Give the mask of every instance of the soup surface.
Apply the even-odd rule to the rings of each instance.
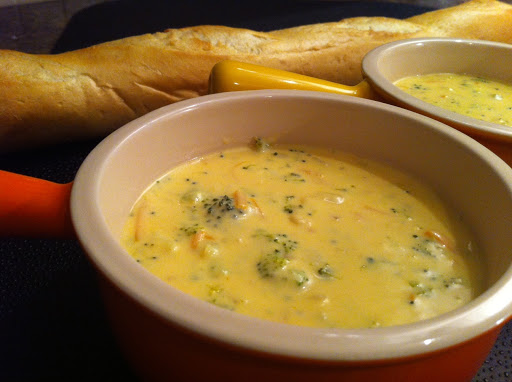
[[[141,265],[176,288],[224,308],[265,319],[292,324],[319,327],[363,328],[403,324],[435,316],[467,303],[479,292],[478,269],[478,253],[468,231],[457,216],[449,212],[434,193],[416,180],[385,166],[343,153],[307,147],[269,145],[256,138],[252,145],[208,155],[179,166],[157,181],[140,197],[128,219],[122,237],[123,245]]]
[[[477,119],[508,126],[512,126],[512,85],[491,80],[462,74],[441,73],[407,77],[396,81],[395,85],[406,92],[424,101],[451,111]]]

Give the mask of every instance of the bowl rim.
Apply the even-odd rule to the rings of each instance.
[[[350,361],[374,361],[414,356],[442,349],[462,343],[504,324],[512,314],[512,265],[494,285],[465,306],[435,318],[401,326],[369,329],[329,329],[309,328],[271,322],[231,312],[190,296],[172,287],[151,274],[134,261],[119,244],[117,239],[110,231],[103,217],[98,201],[101,174],[108,158],[133,134],[162,118],[196,109],[206,104],[224,103],[242,99],[294,98],[328,100],[350,104],[365,104],[377,109],[390,110],[406,118],[419,119],[435,130],[467,146],[487,162],[492,162],[496,172],[508,185],[512,194],[512,169],[494,154],[467,136],[436,121],[413,112],[375,101],[326,93],[290,90],[258,90],[208,95],[184,101],[163,107],[127,124],[113,133],[99,144],[84,161],[76,176],[71,197],[72,219],[77,236],[86,254],[96,269],[121,291],[166,321],[214,341],[265,354],[331,362]],[[174,301],[171,307],[169,299]]]
[[[476,46],[480,48],[496,49],[509,51],[512,58],[512,44],[483,40],[440,37],[427,37],[425,38],[415,38],[400,40],[384,44],[368,52],[362,60],[362,68],[363,76],[369,81],[373,88],[386,98],[390,98],[399,104],[407,107],[416,112],[421,113],[467,132],[473,135],[489,137],[496,139],[508,141],[512,140],[512,127],[489,122],[470,117],[439,107],[421,100],[400,89],[383,75],[378,66],[380,61],[387,55],[392,55],[399,51],[412,45],[429,47],[430,46],[452,44],[456,47]]]

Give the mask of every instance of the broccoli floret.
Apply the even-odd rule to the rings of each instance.
[[[290,260],[284,257],[279,250],[275,250],[275,251],[264,256],[262,258],[257,264],[257,268],[259,273],[262,278],[271,278],[275,277],[278,272],[283,270],[287,265]]]
[[[228,293],[222,288],[216,285],[209,285],[209,291],[207,301],[222,308],[233,311],[235,310],[240,301]]]
[[[203,229],[202,227],[197,224],[192,224],[194,225],[183,227],[182,227],[179,229],[187,235],[187,236],[191,236],[197,233]]]
[[[261,277],[265,279],[273,279],[278,281],[294,283],[297,286],[302,287],[309,281],[309,277],[305,271],[291,268],[289,269],[288,267],[290,260],[282,256],[280,252],[276,250],[274,253],[270,253],[262,257],[262,258],[257,264],[257,269]]]
[[[251,145],[254,150],[259,152],[263,152],[267,150],[270,146],[270,144],[265,141],[261,138],[257,137],[254,137],[252,140]]]
[[[201,191],[197,190],[189,190],[189,191],[182,195],[181,200],[182,201],[186,203],[193,204],[203,201],[204,197],[203,193]]]
[[[422,283],[421,283],[414,281],[410,281],[409,284],[413,290],[414,294],[416,295],[420,295],[429,296],[432,292],[432,288]]]
[[[259,275],[265,279],[272,279],[280,281],[285,281],[294,283],[298,286],[303,286],[310,280],[306,272],[301,270],[289,267],[290,262],[293,260],[292,252],[297,248],[299,242],[289,239],[286,234],[271,234],[259,229],[254,235],[265,239],[273,249],[263,256],[256,264]]]
[[[415,251],[425,256],[437,258],[443,254],[444,250],[443,245],[432,240],[428,239],[424,239],[417,243],[411,248]]]
[[[289,282],[294,284],[299,287],[301,287],[307,284],[309,280],[309,278],[306,272],[302,270],[292,268],[288,268],[290,261],[288,258],[283,257],[280,251],[276,250],[276,251],[263,256],[257,264],[257,269],[261,277],[265,279],[271,279],[282,282]]]
[[[306,272],[301,270],[291,269],[289,272],[290,278],[287,279],[295,282],[297,286],[301,287],[305,285],[309,281],[309,277],[308,277]]]
[[[318,276],[322,277],[323,278],[333,278],[334,276],[334,272],[330,265],[326,263],[326,264],[319,268],[318,268],[317,272]]]
[[[225,195],[217,198],[210,199],[206,199],[203,204],[205,210],[207,215],[210,215],[214,218],[218,220],[222,219],[225,216],[229,216],[232,218],[236,219],[245,213],[243,211],[235,207],[234,199]]]

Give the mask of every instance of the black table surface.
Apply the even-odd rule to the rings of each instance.
[[[94,272],[76,240],[17,238],[0,238],[0,381],[64,380],[73,381],[138,381],[137,377],[123,357],[109,326],[101,301]],[[72,18],[54,48],[54,52],[62,52],[118,38],[184,26],[214,24],[242,27],[263,31],[311,23],[333,21],[352,16],[386,16],[403,18],[430,10],[424,7],[394,3],[280,0],[255,2],[231,1],[128,1],[110,2],[85,9]],[[0,169],[11,171],[57,182],[71,182],[83,160],[99,141],[89,141],[0,155]],[[472,382],[512,381],[512,323],[503,328],[497,343]]]

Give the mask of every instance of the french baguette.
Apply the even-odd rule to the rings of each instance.
[[[267,32],[221,26],[207,25],[176,29],[126,38],[56,55],[37,55],[0,49],[0,152],[31,148],[35,146],[104,137],[127,122],[155,109],[181,100],[206,94],[210,70],[215,63],[224,59],[233,59],[273,67],[350,85],[361,81],[361,60],[368,51],[378,46],[395,40],[418,37],[448,37],[471,38],[512,43],[512,6],[495,0],[473,0],[460,5],[423,14],[404,20],[380,17],[361,17],[344,19],[338,22],[314,24]]]

